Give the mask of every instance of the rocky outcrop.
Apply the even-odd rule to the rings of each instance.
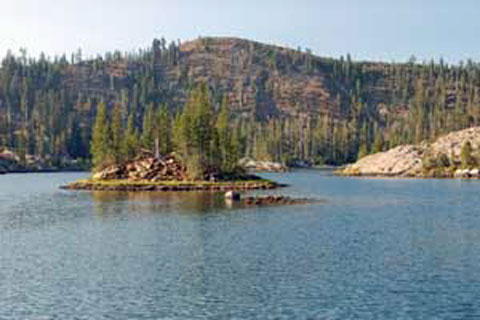
[[[268,161],[257,161],[250,158],[244,158],[240,160],[239,164],[243,167],[250,171],[259,172],[284,172],[288,170],[288,168],[282,164],[280,163]]]
[[[44,159],[40,157],[31,155],[26,155],[24,160],[22,161],[18,155],[10,150],[5,149],[0,152],[0,174],[11,173],[45,172],[70,171],[81,171],[86,170],[88,166],[87,163],[67,158],[59,159],[55,162],[50,160]]]
[[[423,148],[411,145],[404,145],[392,149],[386,152],[383,152],[367,156],[361,159],[355,164],[347,166],[342,172],[343,174],[350,175],[375,176],[375,175],[384,176],[417,176],[421,171],[423,166],[422,163],[422,156],[425,151]]]
[[[474,154],[479,150],[480,136],[480,127],[476,127],[454,132],[443,136],[430,144],[426,142],[416,145],[404,145],[396,147],[388,151],[367,156],[350,165],[339,171],[341,175],[362,176],[419,177],[435,177],[480,178],[479,169],[475,167],[465,169],[461,169],[461,149],[463,144],[468,140],[472,145]]]
[[[474,169],[457,169],[454,174],[454,177],[457,178],[463,179],[474,178],[480,178],[480,169],[476,168]]]
[[[474,148],[478,148],[478,143],[480,143],[480,127],[475,127],[453,132],[439,138],[430,146],[431,153],[435,154],[439,154],[443,153],[453,158],[454,162],[460,162],[460,155],[462,146],[465,141],[470,141]]]

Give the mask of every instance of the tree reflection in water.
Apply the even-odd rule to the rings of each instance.
[[[195,192],[100,192],[91,192],[94,203],[96,213],[101,216],[124,214],[151,214],[166,213],[199,214],[218,211],[229,207],[225,201],[223,193]]]

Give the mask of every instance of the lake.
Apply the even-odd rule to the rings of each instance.
[[[319,198],[321,202],[304,205],[255,208],[227,208],[221,195],[196,193],[168,194],[89,193],[58,190],[59,185],[84,177],[85,173],[15,174],[0,176],[0,319],[463,319],[480,317],[480,181],[367,179],[334,177],[329,172],[304,170],[281,174],[267,174],[263,176],[292,185],[288,188],[268,192],[304,197]]]

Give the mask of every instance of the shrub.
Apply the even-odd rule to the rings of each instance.
[[[471,142],[468,140],[463,143],[461,150],[461,156],[460,154],[462,168],[466,169],[475,165],[476,161],[472,154],[472,147]]]

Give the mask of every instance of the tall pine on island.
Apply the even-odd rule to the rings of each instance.
[[[238,135],[234,134],[235,130],[230,124],[230,116],[227,97],[224,97],[218,111],[214,110],[207,85],[202,82],[190,91],[187,102],[182,110],[172,114],[167,105],[155,106],[151,103],[144,115],[141,128],[135,126],[134,117],[131,110],[123,115],[120,104],[115,104],[111,115],[109,116],[106,105],[103,101],[98,104],[96,116],[92,134],[91,149],[93,172],[100,171],[112,165],[119,165],[136,159],[143,154],[150,154],[158,158],[174,154],[186,168],[189,180],[204,180],[208,173],[230,178],[243,175],[243,169],[238,166],[240,154],[240,143]]]

